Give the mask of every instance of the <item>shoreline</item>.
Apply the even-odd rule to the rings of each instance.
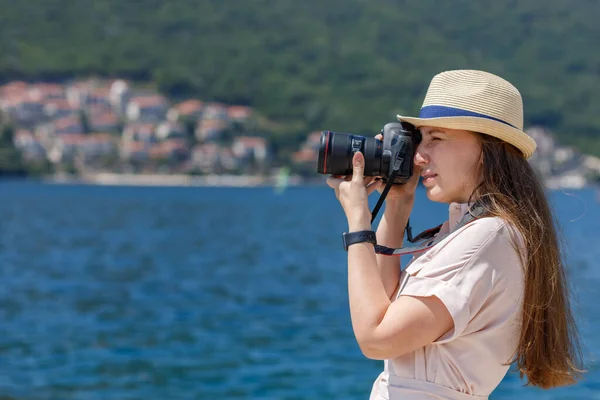
[[[41,182],[52,184],[77,184],[107,186],[145,186],[168,187],[271,187],[282,188],[300,186],[310,186],[324,184],[324,179],[307,179],[294,175],[287,177],[284,182],[277,176],[237,175],[216,175],[194,176],[182,174],[129,174],[107,173],[95,173],[78,176],[58,175],[41,178]]]
[[[100,173],[91,173],[80,175],[59,174],[35,178],[19,177],[4,177],[9,180],[32,180],[47,184],[112,186],[153,187],[226,187],[239,188],[243,187],[252,188],[269,187],[281,190],[290,187],[297,187],[320,186],[326,185],[325,177],[316,177],[306,178],[296,175],[281,177],[276,175],[270,176],[248,175],[213,175],[195,176],[183,174],[124,174],[104,172]],[[555,178],[547,180],[544,184],[547,190],[573,190],[590,189],[597,190],[600,196],[600,184],[593,182],[583,182],[579,180],[572,181],[568,179]]]

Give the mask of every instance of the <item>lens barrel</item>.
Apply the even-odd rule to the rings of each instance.
[[[389,160],[385,163],[382,156],[383,142],[375,138],[368,138],[363,136],[329,131],[323,131],[321,136],[319,150],[317,171],[322,174],[343,175],[348,175],[352,174],[352,159],[355,152],[359,151],[364,155],[365,161],[364,176],[378,176],[387,175],[389,167]]]

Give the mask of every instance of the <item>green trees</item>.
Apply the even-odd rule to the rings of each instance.
[[[11,126],[5,126],[0,129],[0,177],[11,176],[23,176],[27,173],[20,153],[13,147],[13,140],[14,132]]]
[[[600,53],[594,50],[600,37],[600,3],[592,1],[532,0],[494,2],[421,0],[412,2],[400,0],[331,0],[326,2],[315,0],[215,0],[141,1],[95,0],[90,2],[33,0],[0,3],[0,79],[65,79],[93,74],[142,81],[155,81],[163,92],[178,99],[189,96],[235,104],[249,105],[284,127],[280,133],[289,137],[320,129],[372,134],[398,113],[416,114],[431,76],[444,69],[475,68],[497,73],[514,83],[524,95],[527,125],[538,124],[553,129],[564,144],[575,144],[600,156],[600,116],[592,101],[600,91]]]

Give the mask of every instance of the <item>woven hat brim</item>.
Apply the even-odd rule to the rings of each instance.
[[[475,117],[466,117],[462,116],[458,117],[420,118],[412,117],[408,117],[397,115],[398,121],[404,121],[414,125],[416,127],[427,126],[454,129],[467,130],[489,135],[497,138],[513,145],[519,149],[523,154],[525,158],[529,158],[534,152],[537,146],[535,141],[528,135],[524,132],[509,125],[490,119]]]

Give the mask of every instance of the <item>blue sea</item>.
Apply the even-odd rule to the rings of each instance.
[[[382,362],[365,359],[355,342],[349,317],[346,275],[346,255],[341,246],[341,232],[346,229],[345,216],[328,186],[291,187],[279,194],[270,188],[210,188],[122,187],[44,184],[29,182],[0,182],[0,399],[36,400],[41,399],[367,399],[374,380],[383,367]],[[572,387],[545,391],[525,386],[516,373],[509,373],[490,399],[600,399],[600,307],[600,206],[593,190],[551,191],[550,198],[564,236],[577,316],[585,349],[586,379]],[[411,222],[415,233],[445,220],[448,206],[428,202],[420,188]]]

